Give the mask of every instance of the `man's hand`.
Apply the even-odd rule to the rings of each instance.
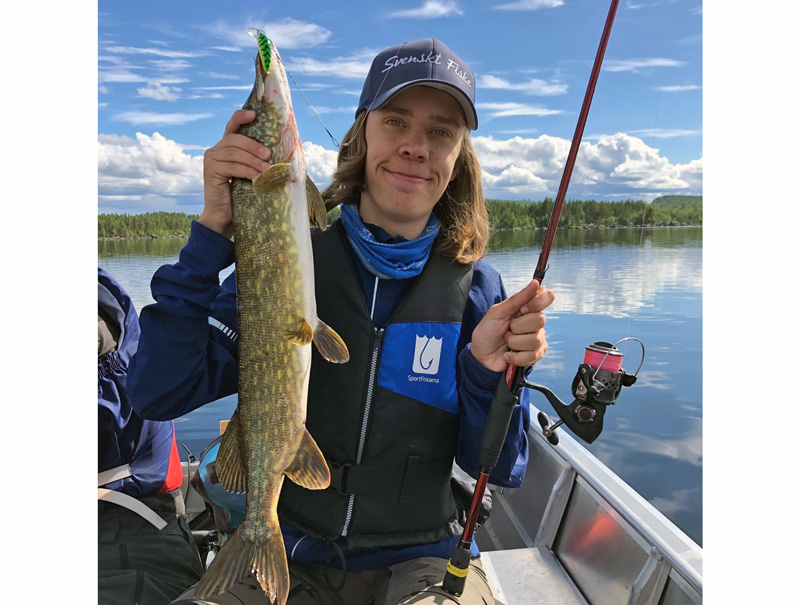
[[[552,303],[555,297],[553,292],[540,286],[539,282],[532,280],[530,284],[504,301],[492,306],[472,333],[471,351],[476,360],[488,369],[495,371],[504,371],[509,363],[522,367],[527,367],[541,360],[548,347],[544,328],[546,316],[541,312]]]
[[[230,186],[230,179],[234,177],[253,180],[270,166],[267,162],[272,152],[254,139],[238,134],[239,127],[252,122],[255,117],[255,112],[248,110],[237,110],[226,126],[223,138],[215,145],[206,151],[204,157],[204,208],[199,218],[198,222],[230,238],[233,234]]]

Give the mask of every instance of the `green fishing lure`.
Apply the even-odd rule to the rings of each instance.
[[[259,50],[259,56],[265,73],[269,73],[271,64],[273,47],[272,43],[262,30],[252,28],[247,31],[257,39]]]

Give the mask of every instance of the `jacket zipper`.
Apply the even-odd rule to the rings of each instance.
[[[375,338],[372,353],[368,386],[365,407],[362,423],[356,462],[357,465],[361,463],[365,444],[369,418],[371,407],[377,371],[378,362],[384,330],[383,328],[375,328],[374,331]],[[350,494],[344,526],[341,535],[346,536],[348,531],[352,516],[355,498],[355,494]]]

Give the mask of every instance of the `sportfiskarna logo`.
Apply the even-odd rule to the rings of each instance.
[[[419,374],[434,375],[438,373],[442,346],[442,338],[429,338],[425,336],[416,335],[415,348],[412,369],[413,372]]]

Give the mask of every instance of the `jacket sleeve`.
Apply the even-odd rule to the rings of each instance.
[[[476,479],[479,473],[479,458],[484,429],[495,390],[504,373],[488,370],[471,355],[470,344],[472,332],[491,306],[505,299],[506,293],[498,273],[483,261],[478,261],[473,274],[473,282],[463,320],[457,367],[457,375],[461,421],[456,461],[461,468]],[[507,435],[498,461],[491,473],[489,482],[496,485],[519,488],[524,478],[528,460],[528,431],[530,420],[527,389],[521,389],[518,403],[513,410]]]
[[[151,290],[155,303],[144,307],[140,315],[141,332],[138,349],[129,364],[128,387],[133,407],[137,414],[145,419],[164,420],[177,418],[207,403],[236,392],[238,385],[237,347],[235,340],[236,323],[235,278],[233,272],[220,287],[219,273],[234,261],[233,242],[193,221],[189,239],[181,251],[177,263],[160,267],[153,276]]]

